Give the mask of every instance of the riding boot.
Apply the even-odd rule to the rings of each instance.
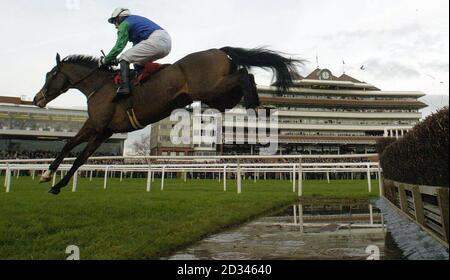
[[[130,65],[127,61],[123,60],[121,61],[120,62],[120,68],[122,80],[122,82],[118,89],[115,97],[112,102],[116,102],[120,100],[129,96],[131,91],[130,76],[130,70],[129,65]]]

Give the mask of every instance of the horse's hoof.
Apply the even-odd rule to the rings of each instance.
[[[59,189],[51,188],[48,193],[50,194],[57,195],[62,191]]]
[[[41,177],[40,180],[41,185],[43,183],[45,183],[50,182],[52,179],[52,177]]]
[[[52,176],[54,172],[53,172],[49,170],[46,171],[46,172],[42,174],[40,179],[40,183],[46,183],[51,181],[52,177]]]

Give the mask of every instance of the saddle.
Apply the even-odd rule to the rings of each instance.
[[[165,68],[171,65],[169,64],[161,64],[150,62],[143,67],[142,71],[131,71],[130,76],[135,78],[130,82],[135,86],[139,86],[146,82],[150,77]],[[135,113],[132,102],[129,97],[125,102],[125,109],[132,127],[137,130],[139,129],[143,129],[144,127],[139,121]],[[114,83],[118,86],[122,83],[122,77],[119,69],[115,74],[113,79]]]
[[[148,80],[151,76],[157,73],[163,69],[171,65],[172,64],[161,64],[150,62],[145,65],[143,69],[139,72],[135,70],[131,71],[130,76],[134,78],[132,82],[135,86],[138,86],[142,84]],[[115,73],[113,82],[114,81],[115,85],[119,86],[122,82],[122,77],[119,70]]]

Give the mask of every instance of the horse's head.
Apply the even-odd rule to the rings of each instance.
[[[46,75],[45,83],[43,87],[36,95],[33,100],[33,104],[40,107],[40,108],[44,108],[47,104],[62,94],[69,90],[71,83],[69,79],[61,70],[62,65],[60,56],[61,55],[57,54],[56,59],[57,65],[49,72]]]

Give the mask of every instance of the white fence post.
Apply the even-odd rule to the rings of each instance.
[[[370,194],[372,191],[371,176],[370,169],[370,165],[367,165],[367,169],[368,185],[368,190]]]
[[[53,177],[52,186],[55,186],[56,184],[56,180],[57,176],[56,171],[54,175],[53,173]]]
[[[296,179],[297,175],[296,172],[297,174],[296,170],[296,166],[294,163],[293,168],[292,176],[293,180],[293,193],[297,192],[296,191]]]
[[[227,165],[224,165],[223,174],[223,184],[224,192],[228,191],[227,190]]]
[[[380,163],[378,163],[378,170],[379,186],[379,191],[380,197],[383,196],[384,189],[383,182],[382,173]]]
[[[165,172],[165,170],[166,166],[164,166],[162,167],[162,171],[161,186],[161,191],[165,190],[164,189]]]
[[[238,161],[237,170],[237,190],[238,194],[241,194],[242,192],[242,183],[241,170],[241,166],[239,162]]]
[[[78,171],[75,171],[73,178],[73,183],[72,192],[76,192],[77,191],[78,177]]]
[[[36,174],[35,170],[32,170],[32,180],[35,180],[35,172]]]
[[[6,174],[5,178],[6,182],[6,193],[10,193],[11,189],[11,170],[8,164],[6,171]]]
[[[150,164],[148,168],[147,183],[147,192],[150,192],[151,191],[152,175],[152,171],[151,166]]]
[[[299,171],[298,188],[298,195],[299,197],[303,196],[303,171],[302,162],[300,159],[299,169],[298,173]]]
[[[5,170],[5,174],[4,187],[6,190],[7,186],[7,182],[8,176],[7,176],[9,168],[9,164],[7,162],[6,166],[7,166]]]
[[[107,187],[108,173],[108,172],[109,166],[105,168],[104,183],[104,188],[106,191]]]
[[[90,173],[90,182],[92,182],[93,178],[93,170],[91,170]]]

